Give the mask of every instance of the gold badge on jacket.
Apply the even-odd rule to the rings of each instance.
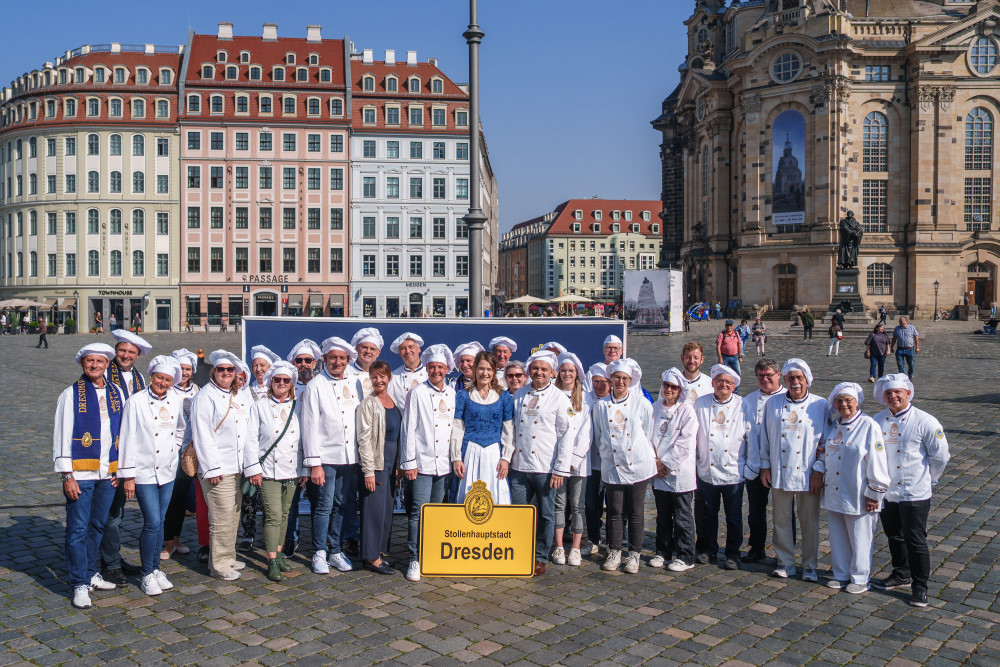
[[[526,408],[533,409],[537,407],[539,401],[537,395],[532,395],[526,403]]]
[[[793,425],[797,423],[799,419],[797,412],[793,411],[791,411],[788,418],[788,423]]]
[[[835,436],[832,441],[835,444],[841,444],[843,441],[843,436],[842,432],[838,430]]]
[[[714,422],[722,426],[726,421],[724,412],[720,410],[716,414]]]
[[[438,410],[442,413],[447,413],[448,411],[448,407],[444,399],[440,400]]]

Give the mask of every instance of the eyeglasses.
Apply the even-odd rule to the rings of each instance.
[[[225,374],[234,373],[235,371],[235,367],[229,366],[224,367],[216,366],[215,369],[217,372]]]
[[[294,359],[294,364],[300,365],[303,364],[308,364],[313,363],[314,359],[306,357],[300,357]]]
[[[508,378],[524,378],[527,376],[523,373],[507,373],[506,376]]]
[[[767,373],[757,373],[756,376],[759,379],[764,380],[769,378],[778,376],[778,373],[771,371],[773,372]]]
[[[275,377],[272,379],[272,383],[277,384],[289,384],[291,381],[291,379],[286,377]]]
[[[674,391],[680,391],[681,387],[678,385],[667,383],[665,382],[661,384],[665,390]]]

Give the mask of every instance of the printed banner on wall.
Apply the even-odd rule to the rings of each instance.
[[[805,183],[802,168],[805,164],[805,120],[800,112],[789,110],[780,114],[774,122],[772,138],[774,171],[772,195],[772,223],[776,225],[802,224],[805,222],[804,197]]]
[[[682,272],[677,270],[656,269],[624,272],[623,304],[626,318],[632,326],[656,328],[660,328],[675,332],[682,330],[682,293],[681,288]]]

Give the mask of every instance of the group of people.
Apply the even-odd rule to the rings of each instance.
[[[90,592],[126,584],[125,573],[141,574],[141,590],[154,596],[173,586],[160,569],[161,558],[189,551],[178,541],[189,487],[198,485],[199,538],[213,577],[237,580],[246,564],[236,558],[240,522],[251,545],[258,506],[262,509],[268,579],[280,582],[297,544],[299,495],[305,490],[310,502],[313,572],[351,571],[352,539],[362,568],[389,576],[397,571],[386,559],[396,485],[402,483],[408,517],[408,581],[419,581],[419,509],[424,503],[462,502],[474,482],[484,482],[497,504],[533,504],[537,507],[535,576],[544,575],[547,562],[575,567],[605,546],[603,569],[637,573],[642,564],[646,491],[651,484],[657,510],[655,549],[647,565],[679,572],[718,560],[727,570],[765,560],[767,502],[773,500],[774,577],[797,576],[793,523],[799,521],[804,581],[816,581],[820,506],[828,512],[834,586],[856,594],[868,589],[875,524],[880,516],[892,556],[893,574],[873,585],[912,587],[912,604],[925,606],[930,565],[925,531],[932,490],[948,461],[948,445],[938,420],[910,404],[914,388],[907,375],[884,375],[875,385],[875,399],[887,407],[872,418],[860,412],[865,392],[855,383],[840,383],[827,399],[811,393],[812,373],[806,361],[761,359],[753,366],[758,390],[740,397],[741,372],[721,362],[703,374],[704,348],[695,341],[684,345],[680,366],[664,370],[656,398],[641,388],[642,370],[615,335],[603,340],[603,361],[585,369],[578,356],[556,341],[537,346],[521,363],[516,342],[504,336],[449,348],[407,331],[388,345],[401,362],[394,368],[381,358],[385,342],[377,329],[365,326],[348,341],[339,337],[297,342],[283,359],[262,345],[250,349],[249,364],[224,349],[209,354],[210,380],[200,389],[193,381],[199,357],[185,349],[151,358],[146,381],[134,362],[152,348],[136,333],[115,329],[116,347],[94,342],[78,351],[82,376],[61,394],[56,410],[53,455],[67,501],[66,555],[75,607],[90,606]],[[125,501],[135,496],[143,516],[139,568],[130,569],[118,554]],[[749,552],[742,555],[744,488],[749,502]],[[720,508],[726,520],[724,547],[717,544]]]

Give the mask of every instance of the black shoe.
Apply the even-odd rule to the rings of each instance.
[[[740,570],[739,565],[736,559],[730,558],[726,558],[724,565],[724,569],[729,570]]]
[[[922,608],[928,606],[928,598],[926,590],[917,589],[913,591],[909,602],[910,606]]]
[[[912,583],[910,579],[904,579],[893,573],[882,579],[876,579],[871,582],[872,587],[883,590],[890,590],[901,587],[908,586]]]
[[[286,558],[290,558],[295,552],[298,546],[298,543],[290,540],[286,540],[282,548],[282,552]]]
[[[395,573],[395,569],[383,560],[378,566],[375,565],[368,561],[363,561],[363,565],[364,569],[384,575],[391,575]]]
[[[141,573],[141,567],[130,563],[123,559],[122,558],[120,565],[121,570],[124,574],[129,575],[137,575]]]
[[[759,551],[755,550],[751,550],[741,557],[742,563],[755,563],[763,561],[767,558],[766,554],[763,550]]]
[[[710,561],[710,556],[706,553],[699,553],[696,557],[696,561],[701,564],[708,564]]]
[[[237,551],[245,553],[250,551],[252,548],[253,540],[244,538],[244,539],[239,540],[236,547]]]
[[[204,546],[200,548],[198,554],[198,561],[201,563],[209,563],[209,546]]]
[[[105,581],[121,586],[127,585],[128,582],[121,568],[114,568],[103,570],[102,575]]]
[[[359,544],[357,540],[350,538],[343,540],[342,547],[345,554],[350,557],[357,558],[360,556]]]

